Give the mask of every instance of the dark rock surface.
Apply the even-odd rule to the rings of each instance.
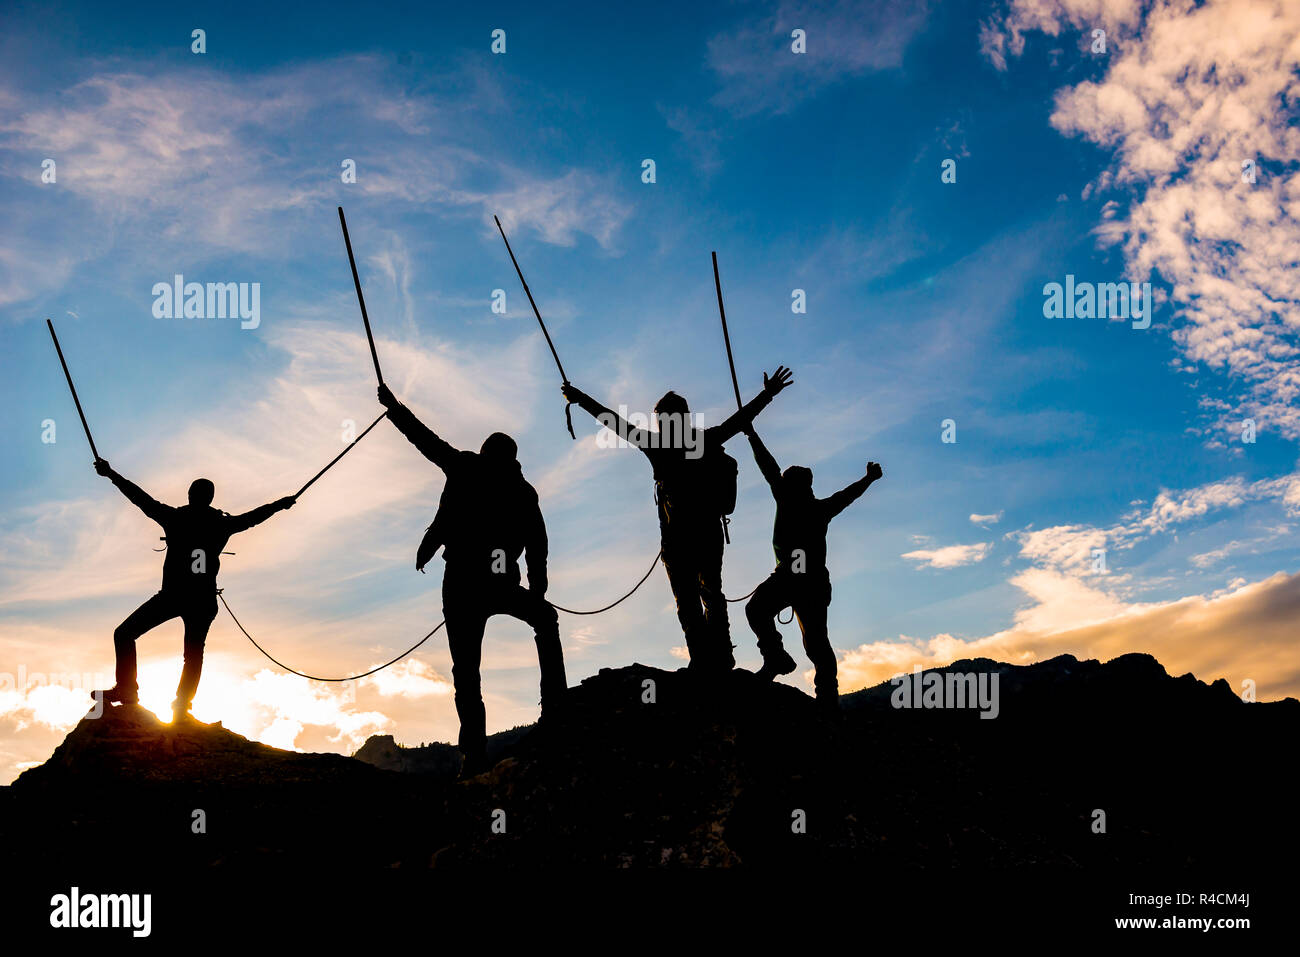
[[[45,765],[29,770],[0,795],[0,844],[6,864],[38,858],[50,866],[74,867],[108,859],[150,867],[249,867],[270,864],[331,870],[362,867],[563,867],[832,866],[944,871],[1037,865],[1064,871],[1229,866],[1248,853],[1284,857],[1298,849],[1288,777],[1300,724],[1300,701],[1246,704],[1224,683],[1169,676],[1151,656],[1133,654],[1103,664],[1065,656],[1021,667],[981,659],[954,663],[938,673],[997,673],[999,717],[981,720],[977,710],[894,708],[889,683],[843,697],[840,720],[826,718],[805,693],[737,671],[718,684],[639,665],[604,671],[573,689],[564,710],[542,724],[493,736],[495,768],[464,783],[454,780],[460,758],[449,744],[402,749],[391,736],[373,737],[354,757],[284,752],[211,725],[171,727],[139,708],[121,706],[79,724]],[[207,833],[193,833],[194,809],[204,810]],[[1106,814],[1106,834],[1092,831],[1095,809]]]

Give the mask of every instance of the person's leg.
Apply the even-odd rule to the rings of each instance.
[[[810,588],[796,599],[793,606],[802,634],[805,651],[816,669],[814,681],[818,702],[830,707],[838,707],[837,659],[829,641],[827,625],[827,616],[829,600],[829,586]]]
[[[662,560],[677,607],[677,613],[684,635],[692,664],[706,661],[710,649],[705,634],[706,627],[700,597],[700,580],[697,557],[690,545],[664,540]]]
[[[722,575],[724,540],[720,522],[703,531],[698,540],[698,563],[699,591],[711,654],[721,669],[730,670],[735,664],[733,645],[730,638],[727,602],[722,588]]]
[[[201,677],[205,643],[211,625],[217,614],[217,604],[215,596],[202,596],[190,600],[182,616],[185,628],[183,666],[173,705],[174,719],[188,714]]]
[[[764,679],[771,680],[780,675],[792,673],[797,666],[783,646],[781,635],[774,620],[781,610],[789,605],[787,575],[775,571],[755,589],[745,608],[746,617],[757,638],[758,647],[763,658],[763,664],[758,673]]]
[[[460,725],[458,747],[464,757],[463,775],[476,774],[486,766],[486,729],[485,709],[482,697],[480,668],[483,636],[489,612],[485,607],[481,590],[462,585],[452,576],[444,576],[443,605],[448,644],[453,663],[452,670],[455,703]]]
[[[116,662],[114,696],[119,700],[132,703],[138,701],[136,640],[145,633],[179,614],[170,599],[159,591],[134,611],[113,632]]]
[[[520,585],[513,585],[508,589],[503,602],[503,612],[524,621],[533,628],[538,655],[540,674],[540,693],[542,712],[545,717],[548,707],[553,709],[563,698],[567,689],[567,681],[558,624],[558,614],[551,604]]]

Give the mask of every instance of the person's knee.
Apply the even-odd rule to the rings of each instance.
[[[772,616],[763,603],[755,597],[750,599],[745,605],[744,609],[746,617],[751,626],[757,629],[770,623]]]
[[[121,647],[133,644],[135,640],[135,636],[131,631],[127,629],[124,622],[114,630],[113,637],[115,646]]]

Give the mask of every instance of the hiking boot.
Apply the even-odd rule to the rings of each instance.
[[[459,781],[474,777],[487,771],[491,766],[488,761],[485,751],[465,754],[463,763],[458,776]]]
[[[116,686],[106,690],[92,692],[92,696],[99,697],[104,704],[118,703],[123,704],[138,704],[138,692],[133,689],[124,689]]]
[[[779,648],[773,651],[764,653],[763,663],[757,673],[758,677],[765,681],[774,681],[776,677],[793,673],[796,669],[796,662],[784,648]]]
[[[707,676],[727,674],[736,666],[733,652],[734,646],[728,640],[717,644],[710,644],[704,647],[692,648],[688,641],[688,652],[689,656],[688,669],[690,673]]]

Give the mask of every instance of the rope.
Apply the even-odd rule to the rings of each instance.
[[[734,603],[744,601],[753,596],[756,591],[758,586],[756,585],[748,594],[739,598],[726,599],[728,603]]]
[[[580,616],[595,615],[611,609],[621,603],[635,593],[650,576],[662,556],[662,548],[655,557],[647,571],[632,589],[615,601],[601,608],[589,611],[577,611],[560,606],[552,602],[547,602],[555,609],[574,615]]]
[[[386,663],[354,676],[339,678],[318,677],[298,671],[280,662],[257,643],[234,614],[222,594],[218,591],[218,596],[232,619],[243,634],[265,657],[287,672],[312,680],[327,682],[345,682],[359,679],[370,675],[390,666],[413,652],[444,626],[445,620],[440,622],[418,642],[406,651]]]
[[[445,625],[445,618],[414,645],[393,659],[362,673],[347,677],[335,678],[315,676],[298,671],[281,662],[264,649],[245,628],[230,608],[222,592],[218,590],[217,595],[226,611],[239,629],[258,651],[274,664],[289,673],[312,680],[327,682],[347,682],[366,677],[392,665],[414,652]],[[554,609],[576,616],[587,616],[599,614],[614,608],[633,595],[648,579],[662,557],[662,548],[657,554],[644,575],[629,591],[615,601],[600,608],[585,611],[570,609],[548,601]],[[757,585],[750,593],[739,598],[727,599],[729,603],[745,601],[757,591]]]

